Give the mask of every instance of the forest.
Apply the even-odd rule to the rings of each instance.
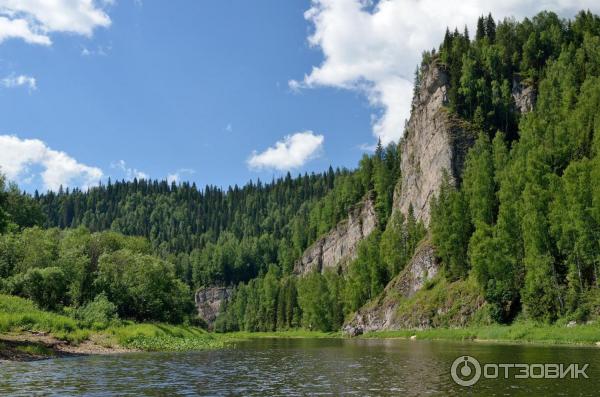
[[[543,12],[530,19],[495,21],[491,15],[479,17],[474,37],[465,29],[448,29],[439,47],[425,52],[415,74],[415,93],[421,84],[423,66],[435,63],[449,74],[448,111],[465,122],[479,136],[467,156],[458,188],[446,181],[432,204],[432,218],[428,230],[411,215],[392,212],[393,194],[400,176],[401,142],[384,147],[379,144],[373,154],[364,155],[355,170],[331,169],[321,174],[290,175],[265,183],[258,181],[224,190],[210,185],[200,190],[195,184],[142,180],[108,182],[87,191],[61,189],[57,192],[28,194],[0,179],[0,289],[6,293],[30,298],[46,309],[71,313],[75,316],[97,307],[118,318],[175,322],[194,321],[193,290],[210,285],[235,286],[233,295],[215,324],[218,331],[267,331],[295,328],[336,330],[359,308],[380,294],[387,283],[404,269],[421,239],[430,234],[447,281],[475,280],[485,298],[489,321],[507,324],[520,317],[547,323],[566,317],[584,320],[600,315],[599,271],[600,257],[600,18],[583,11],[572,20],[561,19],[555,13]],[[294,263],[308,246],[347,216],[349,209],[367,195],[374,197],[379,227],[360,246],[346,273],[328,272],[298,277],[292,273]],[[535,109],[523,115],[516,109],[512,93],[515,84],[536,88]]]

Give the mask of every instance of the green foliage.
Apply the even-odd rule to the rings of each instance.
[[[89,312],[89,321],[102,317],[113,304],[121,318],[178,322],[189,320],[192,311],[191,288],[217,284],[236,287],[215,325],[218,331],[274,331],[303,327],[328,331],[339,328],[345,317],[380,294],[387,283],[405,267],[426,230],[411,214],[392,213],[393,194],[400,174],[400,149],[394,144],[384,147],[379,142],[373,155],[364,155],[356,171],[338,170],[292,178],[290,174],[266,184],[259,181],[226,190],[211,186],[201,190],[194,185],[141,180],[112,183],[85,192],[64,190],[29,197],[0,178],[0,289],[31,298],[44,307],[59,310],[67,304],[78,308],[77,313]],[[479,137],[467,154],[464,170],[450,170],[431,206],[430,232],[447,277],[442,282],[452,286],[465,284],[472,293],[474,282],[487,301],[486,312],[497,322],[512,322],[520,312],[532,320],[550,322],[562,318],[584,319],[595,316],[600,267],[600,75],[600,17],[582,11],[572,22],[549,12],[543,12],[530,19],[495,21],[491,15],[479,17],[474,41],[468,32],[448,29],[438,51],[426,51],[415,79],[415,94],[420,90],[424,71],[435,65],[448,73],[447,110],[469,130],[479,130]],[[357,259],[344,265],[344,272],[293,276],[294,263],[311,244],[341,221],[365,196],[374,200],[379,228],[359,245]],[[537,94],[534,110],[522,115],[513,97],[527,89]],[[140,341],[148,346],[168,344],[165,334]],[[434,285],[431,290],[438,305],[447,297]],[[450,306],[448,312],[456,314],[458,306]],[[450,296],[462,300],[458,290]],[[439,325],[450,323],[440,316]]]
[[[406,221],[404,216],[400,211],[396,211],[391,217],[387,225],[386,229],[381,236],[379,256],[383,264],[387,269],[387,274],[390,279],[400,273],[411,258],[418,244],[426,234],[426,230],[422,223],[415,220],[413,210],[411,205]]]
[[[357,259],[349,266],[348,273],[346,277],[345,298],[347,310],[351,312],[355,311],[363,305],[370,299],[378,295],[383,289],[389,280],[389,275],[385,264],[381,261],[379,243],[382,234],[378,231],[374,231],[371,235],[359,244]]]
[[[446,174],[443,181],[438,196],[431,203],[431,229],[433,242],[437,249],[437,254],[442,260],[445,265],[446,273],[449,278],[453,280],[467,276],[469,269],[469,264],[467,258],[468,243],[472,232],[472,225],[469,213],[468,203],[464,192],[456,189],[450,184],[448,175]]]
[[[476,40],[465,47],[461,35],[447,33],[440,50],[440,59],[450,74],[449,108],[483,131],[467,157],[460,190],[444,185],[432,207],[431,231],[440,256],[451,279],[463,278],[471,271],[483,290],[493,320],[510,323],[522,306],[526,315],[535,320],[551,322],[562,316],[584,316],[590,311],[582,309],[590,296],[598,287],[598,270],[600,246],[599,190],[594,182],[600,178],[599,162],[600,57],[600,19],[588,12],[582,12],[572,21],[562,20],[552,13],[544,12],[518,23],[509,19],[495,24],[491,16],[479,18]],[[512,103],[511,90],[512,85],[537,87],[537,101],[534,111],[520,116]],[[456,64],[459,54],[463,58],[459,68]]]
[[[71,339],[69,336],[78,330],[77,322],[72,318],[57,314],[40,310],[32,301],[17,297],[0,294],[0,332],[5,332],[23,330],[33,331],[50,332],[60,337]]]
[[[146,351],[179,351],[202,350],[221,348],[225,346],[228,341],[226,338],[211,334],[197,328],[185,326],[176,326],[158,323],[156,324],[135,324],[111,328],[107,330],[108,333],[114,335],[119,345],[124,347]]]
[[[192,295],[187,285],[177,278],[172,264],[149,254],[151,248],[144,239],[137,237],[126,237],[113,232],[90,233],[85,227],[63,231],[35,227],[25,229],[21,232],[8,233],[0,236],[0,287],[7,292],[32,299],[42,308],[56,310],[68,305],[81,306],[83,311],[101,307],[102,302],[94,299],[103,292],[117,307],[121,317],[142,320],[181,322],[189,318],[193,310]]]
[[[118,319],[117,310],[117,306],[110,302],[104,293],[102,293],[93,298],[95,299],[84,306],[77,309],[74,314],[74,317],[80,321],[80,323],[89,328],[94,327],[101,328],[105,328],[112,322]]]
[[[5,191],[5,176],[0,172],[0,233],[4,232],[6,228],[8,223],[7,204],[7,195]]]
[[[57,267],[48,267],[44,268],[32,268],[23,273],[18,274],[7,281],[5,289],[14,294],[26,297],[32,300],[42,308],[51,310],[55,310],[63,305],[67,302],[66,289],[67,280],[63,270]]]
[[[116,305],[120,316],[124,318],[134,318],[139,321],[152,320],[179,323],[188,317],[194,309],[190,299],[191,294],[187,285],[176,278],[173,265],[149,255],[138,254],[126,249],[104,254],[99,258],[97,276],[93,284],[97,291],[104,292],[110,301]]]
[[[327,332],[340,327],[339,316],[335,312],[340,303],[332,301],[337,294],[331,292],[329,287],[335,287],[335,285],[330,283],[325,276],[317,272],[313,272],[300,280],[298,284],[298,299],[299,305],[302,311],[302,324],[306,329],[323,331]]]

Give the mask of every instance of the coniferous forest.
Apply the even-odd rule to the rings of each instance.
[[[65,189],[29,195],[0,178],[0,288],[2,292],[29,298],[45,309],[75,314],[99,306],[111,309],[118,318],[179,323],[195,321],[194,290],[208,286],[233,286],[233,294],[215,323],[217,331],[266,331],[295,328],[337,330],[351,314],[381,293],[388,282],[403,270],[422,238],[431,237],[448,283],[472,280],[484,298],[487,322],[510,323],[519,317],[551,324],[561,318],[590,319],[600,314],[600,17],[584,11],[572,20],[565,20],[547,11],[529,19],[496,21],[491,14],[478,19],[476,32],[449,28],[439,47],[425,52],[415,75],[415,93],[421,83],[423,66],[434,64],[446,71],[450,79],[447,111],[464,122],[478,138],[469,151],[458,188],[446,181],[432,204],[432,218],[427,230],[413,215],[392,211],[394,192],[400,179],[401,141],[363,156],[355,170],[332,169],[320,174],[286,176],[266,183],[258,181],[226,189],[148,180],[111,181],[86,191]],[[346,217],[350,209],[366,197],[373,197],[379,226],[358,247],[358,256],[343,274],[336,272],[314,273],[301,277],[293,275],[293,266],[305,249]],[[512,93],[515,84],[535,88],[536,102],[532,111],[523,114],[516,108]]]

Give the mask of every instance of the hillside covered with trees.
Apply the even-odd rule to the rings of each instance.
[[[474,37],[466,30],[448,30],[439,48],[424,53],[422,65],[436,64],[450,75],[447,110],[479,134],[468,154],[459,188],[445,182],[433,204],[429,231],[409,213],[392,212],[394,190],[400,175],[400,149],[394,144],[363,157],[355,171],[330,169],[322,174],[286,177],[267,183],[257,182],[224,190],[210,186],[200,190],[194,185],[142,180],[111,182],[84,192],[63,190],[30,196],[0,184],[0,288],[5,292],[30,298],[48,309],[81,308],[97,300],[108,301],[122,318],[179,322],[192,318],[192,290],[209,285],[236,286],[215,327],[222,331],[246,330],[251,331],[297,328],[336,330],[351,314],[381,293],[388,282],[403,270],[421,239],[429,232],[443,267],[443,276],[449,282],[474,280],[488,304],[485,308],[488,320],[507,324],[519,316],[548,323],[564,317],[585,319],[600,315],[599,273],[600,257],[600,17],[582,11],[574,20],[564,20],[546,11],[530,19],[495,21],[491,15],[479,19]],[[307,247],[346,216],[350,208],[367,195],[374,196],[379,226],[359,247],[357,256],[345,273],[327,272],[299,277],[293,274],[293,264]],[[531,87],[537,92],[534,110],[523,114],[515,107],[513,90],[516,85]],[[422,79],[420,66],[415,76],[415,91]]]

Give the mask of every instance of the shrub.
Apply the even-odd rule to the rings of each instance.
[[[45,268],[36,268],[30,269],[25,273],[18,274],[6,281],[3,289],[7,292],[29,298],[35,302],[40,308],[54,310],[60,306],[65,304],[67,299],[67,279],[62,269],[55,267],[49,267]]]
[[[111,323],[118,319],[117,310],[117,306],[110,301],[104,293],[101,293],[94,298],[94,300],[76,310],[73,316],[85,327],[106,328]]]

